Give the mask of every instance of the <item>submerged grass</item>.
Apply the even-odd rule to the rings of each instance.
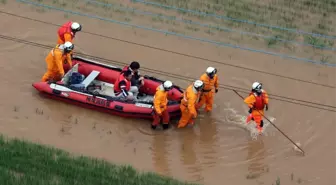
[[[138,0],[121,1],[115,0],[47,0],[29,0],[57,7],[75,11],[82,12],[106,18],[111,18],[118,21],[127,22],[153,28],[167,30],[172,32],[185,34],[231,44],[242,45],[257,49],[265,49],[276,52],[294,53],[298,57],[307,58],[315,60],[327,60],[334,63],[336,55],[334,54],[335,48],[335,44],[333,39],[314,36],[279,29],[263,27],[258,25],[203,15],[198,15],[194,13],[166,8],[152,5],[147,6],[138,1],[144,1]],[[292,28],[309,32],[331,35],[335,35],[336,22],[331,18],[336,16],[336,5],[330,0],[322,0],[318,2],[311,2],[307,0],[203,0],[143,0],[148,2],[152,2],[175,7],[199,11],[229,17],[236,19],[246,20],[260,24],[266,24],[288,28]],[[71,19],[68,14],[64,16]],[[327,58],[320,57],[321,54]],[[321,48],[328,48],[322,51]]]
[[[107,185],[155,185],[193,185],[190,183],[184,183],[171,178],[162,176],[152,173],[140,173],[130,166],[120,166],[109,163],[105,161],[82,156],[78,157],[75,157],[66,152],[61,150],[32,143],[16,139],[8,140],[1,136],[0,137],[0,182],[4,185],[51,185],[55,184],[68,185],[90,185],[94,184]]]
[[[259,24],[269,24],[269,25],[301,30],[314,33],[336,36],[336,23],[333,17],[336,17],[336,0],[267,0],[269,1],[261,0],[145,0],[148,2],[159,3],[155,5],[150,4],[150,6],[167,10],[175,11],[184,16],[193,17],[197,17],[201,20],[224,26],[261,34],[270,35],[277,35],[283,38],[290,37],[292,41],[300,38],[300,34],[286,31],[281,29],[270,29],[266,27],[262,27],[251,24],[247,24],[244,22],[234,21],[237,20],[243,21],[245,20]],[[310,36],[314,41],[305,40],[305,43],[320,47],[332,47],[335,45],[328,39]],[[213,16],[201,15],[194,12],[188,12],[188,10],[210,14],[215,14],[219,16],[224,16],[227,17],[223,19]],[[162,6],[168,6],[179,8],[179,10],[164,7]],[[280,43],[273,39],[272,43]],[[133,2],[138,2],[143,0],[133,0]],[[228,18],[234,19],[236,20],[228,20]]]
[[[336,4],[334,0],[322,0],[318,1],[312,0],[267,0],[269,1],[261,0],[147,0],[145,1],[159,3],[163,5],[175,6],[175,7],[203,12],[210,14],[224,15],[225,16],[237,19],[241,19],[280,26],[305,29],[315,29],[316,32],[324,33],[331,32],[335,32],[335,23],[333,19],[336,13]],[[182,14],[196,15],[194,13],[179,11]],[[205,18],[208,16],[199,16]]]

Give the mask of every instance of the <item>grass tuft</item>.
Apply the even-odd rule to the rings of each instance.
[[[280,185],[280,178],[278,177],[276,181],[276,185]]]
[[[117,184],[138,185],[147,185],[151,184],[162,185],[193,185],[190,183],[186,183],[178,181],[172,178],[162,176],[152,173],[142,173],[138,172],[132,167],[128,165],[123,165],[121,166],[109,163],[103,160],[83,156],[75,157],[69,153],[61,150],[32,143],[16,139],[7,140],[2,136],[0,136],[0,180],[1,184],[21,185],[45,185],[43,184],[54,185],[58,184],[67,185],[71,185],[75,184],[86,185],[98,184],[103,185]]]

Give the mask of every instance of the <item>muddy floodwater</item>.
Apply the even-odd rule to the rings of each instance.
[[[86,31],[174,51],[267,72],[268,74],[166,52],[85,33],[79,33],[74,43],[77,51],[87,54],[126,63],[135,60],[140,61],[142,67],[195,78],[199,77],[209,65],[218,68],[220,84],[248,89],[255,80],[261,81],[264,85],[265,90],[271,94],[293,99],[293,103],[271,99],[267,116],[279,128],[296,142],[300,143],[306,154],[302,156],[293,150],[293,144],[271,125],[267,121],[264,136],[255,137],[255,130],[244,122],[248,109],[240,97],[230,90],[221,88],[215,97],[214,111],[209,116],[202,111],[194,126],[179,130],[174,127],[167,131],[151,131],[149,121],[123,118],[44,98],[40,96],[31,84],[40,80],[46,69],[45,58],[50,49],[18,42],[7,38],[18,38],[49,46],[56,44],[57,38],[56,34],[57,26],[0,13],[0,30],[1,34],[0,43],[0,82],[1,86],[0,117],[0,133],[10,137],[17,137],[61,148],[78,155],[82,154],[102,158],[117,164],[130,164],[140,170],[153,171],[180,179],[211,185],[233,184],[238,185],[271,185],[279,177],[282,184],[335,185],[335,149],[336,145],[335,114],[335,68],[305,63],[299,61],[225,47],[217,47],[213,45],[125,26],[77,16],[66,17],[57,11],[43,12],[35,11],[28,5],[10,1],[0,7],[1,11],[57,24],[61,24],[70,19],[74,19],[84,24]],[[181,79],[154,74],[157,78],[168,79],[185,88],[190,82]],[[272,73],[306,81],[304,82],[272,75]],[[248,95],[241,92],[242,97]]]

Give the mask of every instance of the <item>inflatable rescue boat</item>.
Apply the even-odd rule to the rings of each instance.
[[[32,84],[40,93],[47,96],[47,97],[90,108],[120,116],[136,118],[152,119],[153,105],[153,97],[156,91],[156,88],[164,81],[153,77],[145,75],[144,78],[145,85],[139,89],[142,96],[139,96],[137,100],[127,101],[116,97],[114,93],[114,83],[122,70],[121,68],[105,64],[85,58],[74,56],[72,62],[74,66],[70,69],[68,65],[64,65],[66,73],[60,82],[37,82]],[[171,118],[176,118],[181,115],[179,105],[183,92],[178,86],[174,86],[172,90],[169,91],[168,96],[169,101],[167,107]],[[70,82],[70,78],[73,72],[80,73],[85,78],[80,84],[82,88],[75,88]]]

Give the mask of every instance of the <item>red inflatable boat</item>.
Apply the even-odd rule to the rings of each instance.
[[[145,80],[144,79],[145,84],[139,91],[145,95],[139,97],[136,101],[127,101],[117,98],[114,93],[114,83],[123,69],[83,58],[76,56],[78,57],[73,57],[73,66],[70,70],[66,64],[64,67],[66,73],[61,81],[56,83],[40,82],[33,83],[33,86],[44,95],[46,95],[50,98],[56,99],[98,110],[125,117],[152,119],[153,103],[153,96],[155,93],[156,89],[163,81],[154,77],[144,76]],[[176,85],[169,93],[168,111],[172,119],[180,116],[180,111],[179,106],[183,91],[177,86]],[[77,72],[85,76],[84,82],[81,82],[83,88],[79,90],[72,87],[69,83],[69,79],[72,73],[73,72]]]

